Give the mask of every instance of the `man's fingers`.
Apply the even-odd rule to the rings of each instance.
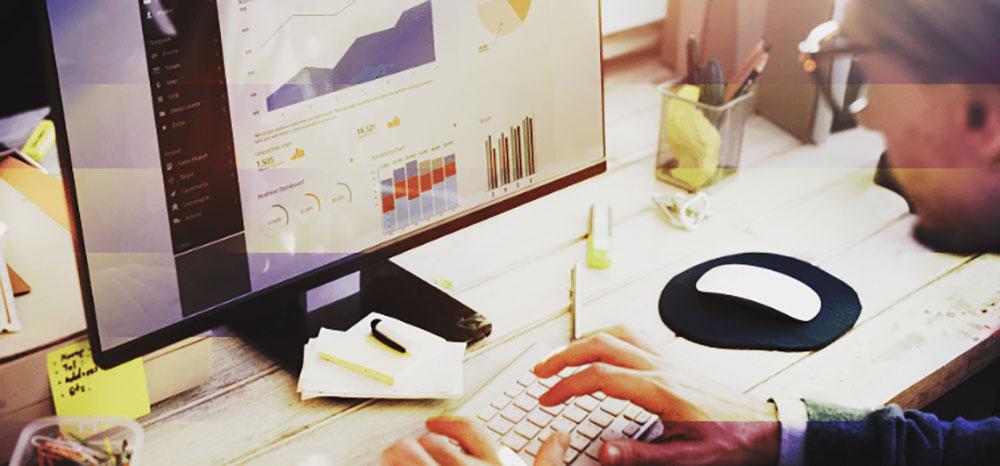
[[[562,351],[550,357],[535,367],[533,372],[538,376],[544,378],[554,376],[566,367],[583,365],[597,362],[601,362],[615,366],[640,370],[656,370],[655,356],[610,334],[602,333],[591,337],[573,342]]]
[[[628,440],[606,442],[602,447],[599,455],[601,464],[606,466],[617,465],[659,465],[666,466],[684,464],[677,460],[685,458],[685,452],[689,450],[689,446],[682,442],[671,442],[659,444],[653,444]]]
[[[397,442],[382,453],[381,458],[381,466],[435,466],[436,462],[430,455],[416,440],[411,438]]]
[[[587,395],[601,390],[610,397],[627,400],[653,413],[662,413],[666,404],[673,400],[653,374],[612,366],[602,363],[595,363],[571,376],[560,381],[538,399],[541,404],[547,406],[557,405],[574,396]]]
[[[569,434],[566,432],[557,432],[549,436],[549,437],[543,444],[539,451],[534,464],[536,466],[563,466],[565,453],[569,447]]]
[[[465,466],[472,462],[474,459],[460,451],[458,447],[449,443],[444,437],[434,434],[425,434],[418,439],[419,443],[434,460],[441,466]]]
[[[497,451],[497,446],[478,425],[465,418],[441,416],[427,420],[426,425],[431,432],[450,438],[458,442],[467,453],[477,458],[490,462],[499,462]]]
[[[602,333],[607,333],[643,350],[655,355],[659,353],[653,342],[644,334],[636,331],[628,327],[622,326],[615,326],[608,328],[602,329],[589,334],[584,335],[585,338]]]

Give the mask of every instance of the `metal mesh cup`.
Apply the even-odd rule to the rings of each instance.
[[[695,192],[707,187],[734,173],[739,166],[746,122],[751,113],[753,92],[748,93],[721,106],[711,106],[686,98],[679,93],[681,86],[671,83],[660,85],[659,91],[663,95],[659,145],[655,170],[657,178],[691,192]]]

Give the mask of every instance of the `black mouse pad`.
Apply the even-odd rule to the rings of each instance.
[[[696,266],[678,275],[667,284],[660,296],[659,305],[660,316],[664,323],[679,336],[698,343],[719,348],[794,351],[817,350],[831,343],[853,327],[860,315],[862,307],[857,294],[852,287],[830,274],[808,263],[786,256],[762,253],[748,253],[719,258]],[[809,322],[801,322],[770,309],[729,297],[705,294],[696,290],[696,282],[707,272],[719,265],[740,264],[766,268],[795,278],[815,290],[821,300],[821,309],[817,317]]]

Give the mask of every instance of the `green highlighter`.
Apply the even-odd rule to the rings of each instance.
[[[587,266],[593,269],[606,269],[610,267],[612,263],[610,250],[611,248],[611,210],[608,204],[603,202],[594,204],[591,208],[590,215],[588,240],[587,247]]]

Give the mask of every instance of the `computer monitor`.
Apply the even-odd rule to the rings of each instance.
[[[111,1],[45,0],[43,25],[48,32],[59,148],[71,211],[89,336],[98,365],[113,366],[214,326],[297,300],[309,290],[351,273],[384,267],[389,257],[605,170],[599,0],[564,2],[549,0],[117,0]],[[279,314],[257,318],[259,334],[276,334],[275,326],[294,317]],[[407,306],[410,320],[440,312],[447,305]],[[396,282],[387,290],[368,293],[378,299],[409,292]],[[301,340],[290,353],[301,361]]]

